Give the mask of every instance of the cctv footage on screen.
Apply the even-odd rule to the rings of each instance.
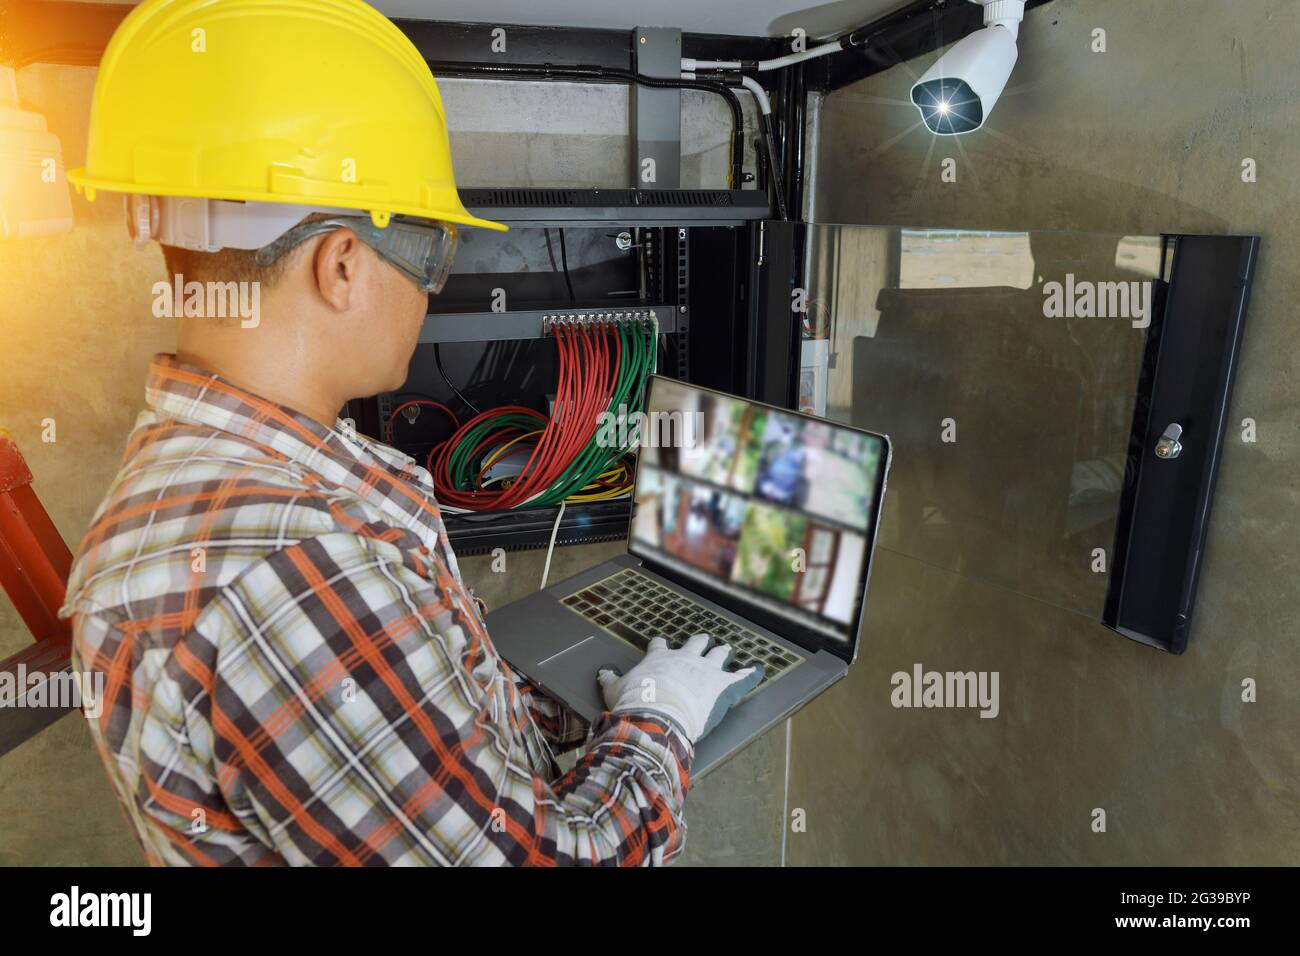
[[[879,438],[808,418],[661,381],[655,391],[653,413],[682,413],[681,420],[699,422],[697,428],[686,428],[683,441],[657,443],[641,449],[632,537],[633,548],[686,575],[724,585],[733,594],[843,641],[851,638],[860,608],[878,475],[884,451]]]

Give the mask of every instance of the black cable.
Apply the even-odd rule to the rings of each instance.
[[[555,257],[551,242],[550,228],[544,228],[543,230],[548,254],[553,272],[558,273],[560,269]]]
[[[565,232],[564,228],[559,228],[559,234],[561,257],[565,281],[567,286],[571,302],[575,304],[577,300],[571,278],[567,254],[567,246]]]
[[[563,273],[571,302],[576,303],[576,298],[570,275],[567,259],[567,250],[564,229],[559,229],[560,239],[561,257],[563,264]],[[551,243],[550,228],[543,228],[548,253],[552,267],[552,272],[561,272],[561,267],[556,262]]]
[[[461,402],[476,414],[481,414],[481,410],[466,398],[450,379],[446,372],[441,359],[439,343],[434,343],[433,348],[433,353],[436,366],[443,380]]]
[[[788,220],[788,207],[785,196],[782,165],[776,147],[776,132],[775,121],[772,115],[763,113],[760,108],[759,121],[762,149],[758,158],[761,164],[765,159],[768,177],[767,185],[775,200],[779,220]],[[704,78],[738,88],[743,88],[742,74],[724,71],[699,71]],[[739,148],[743,150],[743,142]]]
[[[778,218],[783,221],[788,219],[787,205],[785,201],[782,165],[776,150],[774,121],[770,114],[764,114],[761,119],[762,137],[768,160],[771,184],[774,192],[778,209]]]
[[[479,357],[474,368],[468,377],[468,382],[476,382],[492,378],[491,374],[483,374],[486,363],[490,371],[492,361],[496,354],[493,347],[500,342],[493,341],[488,343],[480,352]]]

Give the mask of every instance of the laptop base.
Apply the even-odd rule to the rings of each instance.
[[[810,652],[651,571],[632,555],[622,555],[491,612],[486,619],[489,634],[500,655],[515,669],[590,723],[607,709],[595,677],[599,668],[610,666],[625,674],[642,659],[644,652],[560,603],[563,599],[600,582],[623,569],[632,568],[701,607],[748,629],[804,659],[733,708],[715,729],[698,742],[691,775],[694,780],[716,768],[764,732],[784,720],[845,675],[849,664],[826,651]]]

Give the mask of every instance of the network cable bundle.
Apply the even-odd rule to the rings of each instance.
[[[430,451],[427,462],[440,503],[448,510],[480,512],[608,500],[631,494],[634,463],[628,427],[601,428],[602,422],[623,423],[641,410],[648,376],[655,371],[659,326],[654,317],[608,314],[554,317],[544,321],[544,331],[555,342],[558,359],[554,400],[549,418],[527,406],[507,405],[485,410],[463,424],[444,406],[438,406],[452,418],[457,431]]]

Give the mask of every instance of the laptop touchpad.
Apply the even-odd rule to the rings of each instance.
[[[567,703],[585,718],[590,719],[606,709],[596,677],[598,670],[610,668],[625,674],[642,659],[643,653],[620,641],[605,635],[593,635],[539,663],[534,669],[541,683],[563,693]]]

